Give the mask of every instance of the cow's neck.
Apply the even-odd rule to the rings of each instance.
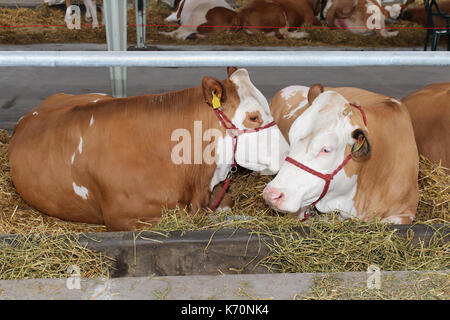
[[[193,88],[184,90],[190,98],[188,104],[184,103],[178,107],[183,111],[181,117],[191,123],[183,123],[187,126],[192,126],[194,121],[202,121],[202,137],[206,131],[212,129],[216,129],[221,131],[222,135],[215,143],[215,153],[217,156],[217,162],[212,164],[207,164],[203,161],[202,168],[198,175],[209,182],[210,191],[212,191],[215,186],[226,179],[226,177],[231,168],[234,159],[233,148],[233,140],[230,135],[226,135],[226,128],[222,125],[213,109],[204,102],[202,87]],[[202,153],[203,151],[206,144],[203,144]],[[205,142],[208,144],[212,142]]]
[[[159,95],[150,95],[126,98],[126,100],[130,100],[143,101],[140,99],[146,99],[150,114],[155,113],[155,116],[162,115],[165,122],[169,123],[172,130],[180,128],[189,130],[191,137],[191,143],[195,143],[193,139],[202,139],[201,143],[202,147],[201,152],[201,164],[191,165],[193,170],[189,176],[193,179],[201,179],[194,185],[207,185],[211,190],[219,183],[225,179],[227,174],[231,167],[233,155],[229,150],[232,150],[232,140],[230,136],[226,135],[226,129],[221,125],[217,116],[213,109],[205,103],[202,87],[196,87]],[[206,146],[212,142],[203,141],[204,133],[210,129],[216,129],[222,131],[222,135],[215,143],[215,153],[219,152],[219,162],[210,164],[206,163],[203,158],[203,152]],[[201,124],[201,131],[196,138],[195,128],[196,122]],[[191,160],[194,164],[195,149]],[[170,141],[170,131],[167,136]],[[133,105],[136,103],[129,103]]]
[[[321,212],[339,211],[340,215],[344,218],[351,218],[357,216],[357,211],[355,207],[355,203],[354,199],[357,189],[357,174],[352,177],[346,177],[346,182],[350,187],[345,191],[338,194],[334,191],[329,191],[325,197],[320,201],[316,204],[316,208]]]

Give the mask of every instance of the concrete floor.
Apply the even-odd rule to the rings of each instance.
[[[0,281],[0,300],[26,300],[30,299],[45,300],[97,300],[127,300],[131,299],[148,300],[222,300],[245,299],[260,299],[289,300],[314,296],[312,290],[318,287],[314,284],[320,279],[336,279],[340,285],[333,288],[337,295],[342,293],[342,288],[353,290],[353,294],[361,292],[365,294],[371,294],[371,290],[378,289],[375,282],[371,282],[368,288],[368,278],[372,275],[365,272],[329,273],[295,273],[239,275],[194,276],[148,277],[80,280],[79,289],[74,288],[72,280],[64,279],[37,279],[6,281]],[[393,292],[400,288],[399,292],[413,290],[420,291],[413,279],[419,278],[422,282],[434,277],[440,277],[441,281],[448,277],[450,271],[422,272],[412,272],[401,271],[397,272],[380,272],[379,294],[389,295],[389,291]],[[440,298],[449,299],[448,294]],[[445,287],[436,294],[443,291]],[[429,287],[430,291],[434,288]]]

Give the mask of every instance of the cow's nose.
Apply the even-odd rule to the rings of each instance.
[[[281,192],[275,188],[270,187],[266,187],[263,192],[263,198],[265,199],[266,203],[273,205],[277,205],[281,204],[284,200],[285,196],[283,192]]]

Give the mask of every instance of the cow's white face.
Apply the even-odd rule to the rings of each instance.
[[[288,152],[289,146],[278,127],[279,126],[274,126],[255,132],[245,133],[239,136],[236,154],[236,160],[238,164],[254,171],[258,171],[270,174],[275,174],[279,169],[281,164]],[[274,120],[270,112],[269,105],[266,98],[253,84],[246,69],[238,69],[228,78],[236,85],[240,102],[231,120],[236,127],[240,129],[250,129],[255,127],[254,124],[257,123],[264,126],[270,123]]]
[[[240,102],[232,119],[233,124],[240,129],[253,128],[252,122],[257,123],[259,122],[263,126],[273,121],[273,117],[271,115],[269,105],[267,100],[261,92],[255,87],[251,81],[247,69],[238,69],[228,78],[236,85]]]
[[[392,5],[388,5],[384,7],[389,13],[391,19],[392,19],[396,20],[400,15],[402,9],[400,4],[394,4]]]
[[[279,170],[285,159],[289,151],[289,145],[277,126],[275,126],[256,132],[243,134],[238,138],[238,142],[236,154],[236,160],[238,164],[253,171],[261,172],[261,174],[276,174]]]
[[[322,93],[315,99],[310,107],[293,123],[289,132],[289,138],[291,142],[289,157],[323,174],[330,174],[342,163],[355,141],[352,137],[352,133],[357,127],[350,122],[351,110],[348,101],[341,95],[332,91],[327,91]],[[301,169],[288,162],[284,162],[277,176],[268,184],[263,193],[264,198],[271,207],[281,211],[294,213],[314,203],[320,196],[326,183],[323,179]],[[352,199],[356,191],[356,175],[349,177],[345,174],[345,170],[341,170],[333,179],[326,196],[315,205],[321,211],[328,211],[338,209],[348,210],[350,214],[354,211]]]

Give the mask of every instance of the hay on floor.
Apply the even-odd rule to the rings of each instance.
[[[40,278],[66,278],[75,274],[83,278],[95,278],[107,276],[112,264],[112,260],[102,253],[93,251],[81,246],[76,235],[72,234],[63,235],[59,233],[54,234],[47,232],[38,234],[27,234],[23,233],[18,237],[13,240],[0,239],[0,280],[10,280]]]

